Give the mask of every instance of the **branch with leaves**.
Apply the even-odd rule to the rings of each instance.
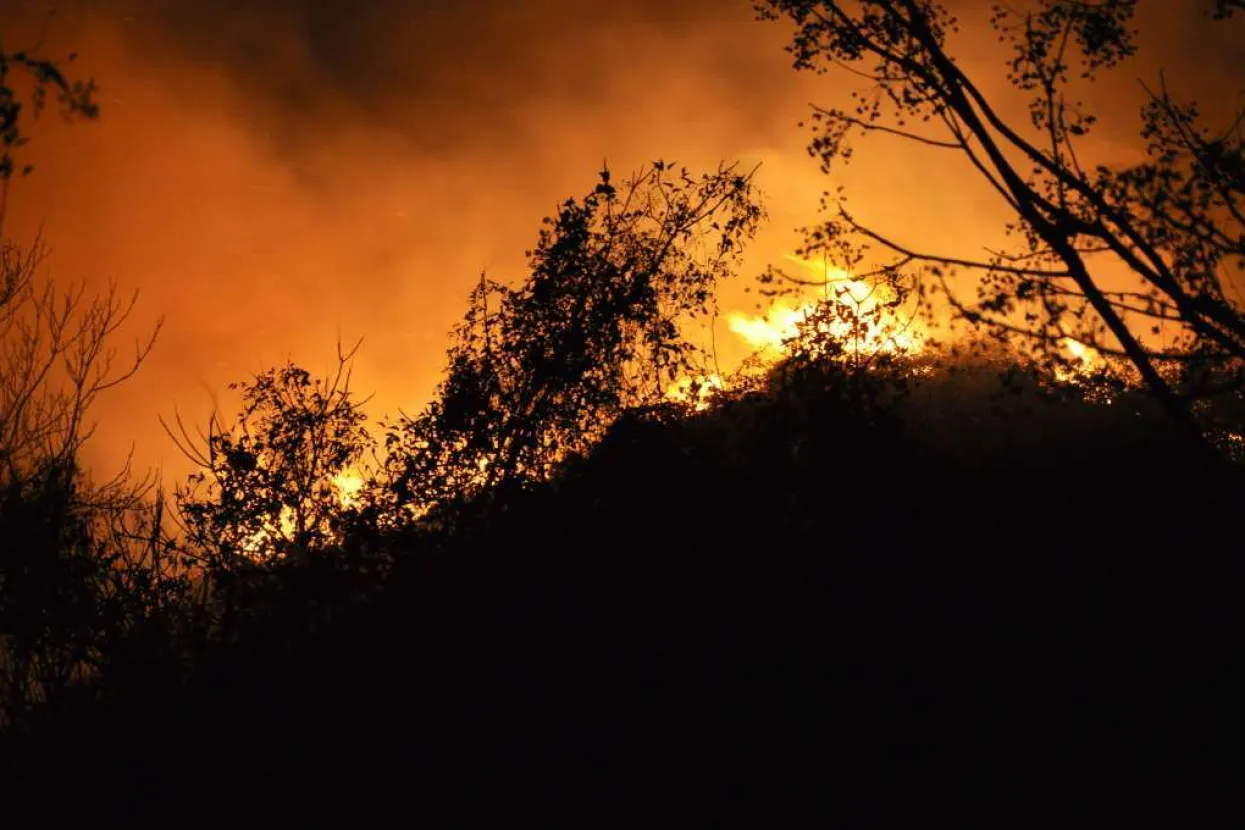
[[[114,342],[136,305],[137,294],[123,300],[114,287],[100,297],[89,298],[83,284],[63,288],[39,272],[47,251],[38,241],[28,250],[9,243],[0,245],[0,486],[36,473],[42,466],[71,464],[94,428],[86,419],[99,396],[133,376],[151,351],[161,328],[158,321],[148,336],[135,341],[131,356],[121,360]]]
[[[952,55],[959,22],[943,4],[926,0],[862,0],[807,2],[764,0],[755,4],[763,19],[786,18],[796,26],[790,50],[797,69],[821,72],[846,68],[870,81],[870,89],[853,91],[851,106],[814,108],[812,150],[828,174],[852,159],[852,136],[883,136],[962,155],[998,195],[1012,218],[1006,229],[1021,245],[979,261],[914,249],[855,218],[837,197],[838,215],[809,232],[805,255],[830,254],[850,268],[865,260],[873,244],[899,257],[888,266],[935,268],[942,277],[962,268],[979,274],[976,299],[957,297],[951,305],[974,323],[1024,334],[1041,349],[1070,336],[1122,352],[1176,421],[1195,432],[1188,398],[1170,382],[1162,364],[1195,353],[1235,372],[1245,365],[1245,318],[1230,271],[1245,269],[1245,237],[1241,117],[1219,131],[1207,127],[1196,108],[1177,103],[1164,84],[1153,92],[1142,115],[1148,160],[1129,167],[1085,166],[1081,144],[1099,122],[1077,102],[1074,88],[1133,57],[1135,0],[1042,0],[1024,11],[996,5],[988,21],[1013,54],[1007,64],[1009,86],[1028,103],[1028,123],[1010,123]],[[1136,285],[1125,293],[1105,290],[1100,273],[1109,258],[1127,268]],[[1155,316],[1173,325],[1178,334],[1163,348],[1149,343],[1138,327],[1152,326]],[[1227,18],[1240,5],[1233,0],[1220,0],[1218,17]]]
[[[57,63],[39,54],[39,43],[32,49],[8,51],[0,43],[0,232],[3,231],[9,183],[16,171],[24,176],[32,172],[32,165],[17,166],[16,154],[30,140],[23,127],[25,112],[37,119],[47,107],[49,95],[54,95],[61,114],[66,119],[96,119],[99,114],[99,106],[95,98],[96,86],[94,81],[73,79],[66,75]],[[24,96],[18,81],[25,81],[28,87]],[[67,62],[76,61],[76,54],[70,54]]]

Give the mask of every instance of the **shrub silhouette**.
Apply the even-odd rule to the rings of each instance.
[[[228,570],[240,559],[262,560],[314,554],[340,542],[344,527],[345,499],[339,480],[359,464],[371,446],[361,402],[352,398],[349,387],[351,354],[339,354],[337,371],[328,378],[314,378],[308,371],[293,364],[259,373],[249,382],[230,385],[241,392],[243,407],[233,424],[226,425],[213,415],[202,447],[196,446],[181,423],[175,439],[185,455],[200,467],[175,494],[187,544],[212,560],[210,568]]]

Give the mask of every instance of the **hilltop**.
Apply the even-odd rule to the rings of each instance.
[[[1226,684],[1240,632],[1236,595],[1242,568],[1231,531],[1241,491],[1238,470],[1193,464],[1159,421],[1119,401],[1107,406],[1031,388],[1007,393],[982,368],[930,375],[909,394],[881,400],[836,370],[782,372],[703,412],[660,410],[628,415],[588,455],[573,460],[548,484],[503,494],[469,520],[363,543],[392,553],[395,570],[378,593],[341,611],[339,579],[304,565],[279,572],[280,590],[250,616],[235,643],[206,648],[183,682],[144,675],[10,750],[15,794],[50,786],[75,795],[47,815],[81,808],[86,819],[209,825],[221,820],[378,820],[392,814],[432,822],[551,817],[599,827],[637,817],[754,823],[811,807],[912,820],[941,808],[986,815],[1049,791],[1060,804],[1084,799],[1133,813],[1167,790],[1214,785],[1200,778],[1236,688]]]

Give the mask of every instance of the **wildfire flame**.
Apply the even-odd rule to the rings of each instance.
[[[760,316],[736,310],[727,315],[728,329],[768,364],[788,354],[793,340],[800,336],[802,327],[812,321],[816,332],[846,343],[854,342],[863,353],[920,353],[924,347],[923,334],[889,307],[896,297],[891,287],[859,280],[846,270],[786,253],[783,258],[816,276],[815,282],[823,296],[795,304],[781,300],[775,302]],[[719,374],[683,375],[664,389],[667,400],[691,406],[695,411],[708,410],[717,392],[726,388],[726,381]],[[1105,358],[1094,349],[1068,335],[1060,343],[1071,358],[1071,367],[1055,369],[1058,380],[1073,383],[1105,365]],[[273,526],[255,534],[249,542],[252,555],[263,556],[275,539],[292,540],[295,531],[293,510],[286,505]],[[358,471],[350,468],[330,478],[340,504],[349,509],[357,504],[366,481]],[[848,313],[842,316],[823,314],[828,305],[845,309]],[[1245,437],[1231,436],[1241,446],[1245,446]],[[486,468],[486,461],[481,466],[481,482]]]
[[[289,505],[283,505],[275,522],[251,535],[243,547],[243,552],[256,559],[263,559],[270,555],[276,542],[291,542],[296,534],[295,509]],[[356,470],[345,470],[333,476],[330,481],[335,491],[338,503],[344,508],[350,508],[356,505],[365,483],[363,478]]]
[[[1066,384],[1076,384],[1084,382],[1108,366],[1108,361],[1099,351],[1077,339],[1069,335],[1061,338],[1058,342],[1058,346],[1063,352],[1062,363],[1056,363],[1052,368],[1053,375],[1058,382]]]
[[[713,395],[724,388],[724,382],[718,374],[711,374],[695,377],[684,375],[666,388],[666,399],[679,403],[691,405],[695,411],[704,411],[710,407]]]
[[[357,472],[352,470],[346,470],[334,476],[331,481],[338,493],[338,499],[342,506],[348,508],[357,504],[365,482],[361,475]]]
[[[805,259],[794,254],[785,254],[784,258],[817,277],[809,282],[824,284],[824,296],[795,305],[779,300],[760,316],[737,311],[728,315],[729,329],[766,362],[776,361],[788,353],[791,343],[810,320],[815,321],[816,332],[846,343],[853,343],[861,352],[872,354],[920,353],[925,346],[921,330],[903,320],[888,306],[896,297],[888,285],[870,283],[857,279],[849,272],[822,262]],[[1106,358],[1095,349],[1068,335],[1060,344],[1070,359],[1070,365],[1055,367],[1054,375],[1062,383],[1079,383],[1108,365]],[[841,317],[817,314],[829,303],[851,312]]]
[[[813,306],[809,303],[794,309],[784,303],[774,303],[763,316],[755,316],[740,312],[732,312],[728,317],[728,325],[731,331],[751,347],[767,356],[776,357],[782,354],[788,341],[797,336],[799,324],[807,317]]]
[[[845,342],[854,341],[862,351],[888,353],[920,351],[922,338],[885,306],[895,299],[894,291],[886,285],[876,285],[854,278],[852,274],[828,263],[809,260],[793,254],[785,254],[784,258],[815,275],[825,291],[822,298],[805,301],[797,306],[781,301],[775,302],[762,317],[737,311],[728,315],[728,328],[762,357],[771,360],[779,359],[787,352],[789,344],[800,332],[800,327],[830,302],[851,313],[835,319],[820,318],[816,323],[818,332]]]

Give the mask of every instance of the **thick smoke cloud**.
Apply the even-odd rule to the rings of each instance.
[[[543,217],[562,199],[588,190],[603,159],[622,172],[660,155],[702,168],[724,159],[764,163],[758,176],[770,199],[771,229],[755,248],[755,269],[796,245],[795,227],[810,221],[826,181],[803,152],[808,133],[796,127],[809,102],[833,99],[843,82],[791,72],[782,26],[755,22],[748,0],[148,0],[2,0],[0,40],[7,48],[43,36],[51,56],[80,52],[76,71],[100,81],[103,118],[98,124],[66,126],[45,117],[27,154],[39,169],[15,189],[6,231],[27,238],[42,226],[57,277],[142,289],[134,333],[165,314],[167,327],[147,367],[100,411],[99,463],[113,466],[136,439],[139,461],[182,470],[156,419],[178,407],[193,420],[207,414],[212,391],[290,357],[318,370],[331,363],[334,340],[366,336],[355,377],[378,413],[419,407],[437,380],[447,330],[462,312],[465,294],[483,267],[498,277],[517,276]],[[1161,64],[1173,86],[1226,111],[1245,84],[1245,57],[1238,27],[1207,30],[1199,3],[1143,1],[1143,60],[1099,87],[1094,99],[1112,123],[1099,147],[1104,156],[1133,152],[1140,75],[1153,79]],[[858,213],[903,231],[908,242],[941,247],[963,240],[979,251],[984,228],[997,228],[997,203],[965,170],[889,144],[863,152],[849,180]],[[964,0],[964,62],[981,77],[1003,80],[994,41],[979,28],[988,4]]]
[[[141,61],[168,60],[224,74],[248,105],[248,114],[289,142],[315,141],[316,127],[345,113],[380,127],[396,129],[421,149],[447,151],[468,143],[488,143],[488,135],[522,126],[523,105],[537,98],[595,109],[623,75],[650,76],[653,96],[663,92],[657,66],[685,65],[741,91],[735,103],[742,113],[763,118],[769,104],[760,87],[773,80],[782,57],[746,47],[762,29],[751,27],[748,2],[630,0],[623,3],[596,3],[579,0],[452,0],[332,2],[325,0],[210,0],[191,3],[169,0],[65,0],[56,4],[59,20],[110,22],[122,31],[131,54]],[[46,5],[28,0],[28,14]]]

